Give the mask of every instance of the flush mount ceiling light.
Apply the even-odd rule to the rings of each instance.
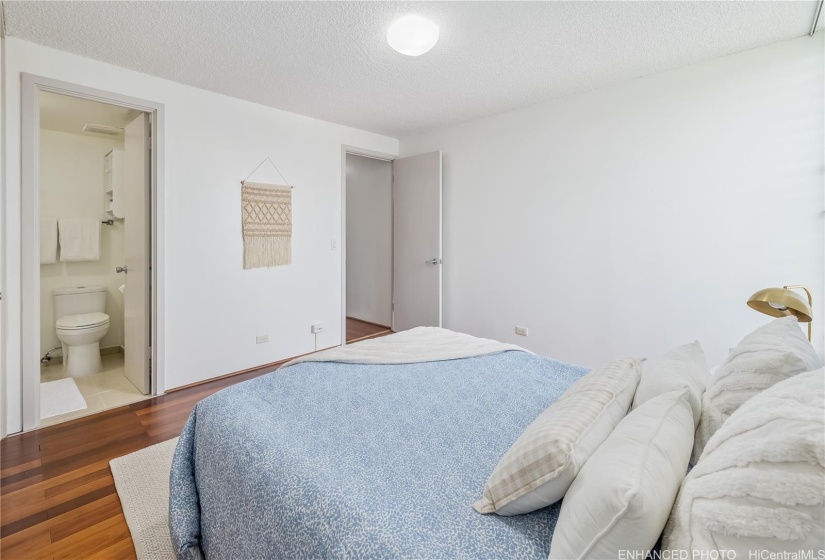
[[[435,23],[422,17],[414,15],[407,15],[394,22],[387,31],[387,41],[392,48],[400,53],[410,56],[418,56],[430,51],[439,39],[439,28]]]

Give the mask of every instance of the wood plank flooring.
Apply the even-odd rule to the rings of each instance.
[[[389,327],[383,326],[350,317],[346,317],[346,339],[348,343],[386,335],[392,332]]]
[[[135,558],[134,550],[108,463],[112,459],[178,436],[195,403],[207,396],[230,385],[256,377],[277,369],[277,365],[218,380],[32,432],[9,437],[0,442],[0,555],[3,560],[26,559],[122,559]]]
[[[134,548],[115,488],[108,462],[112,459],[178,436],[195,404],[209,395],[226,387],[276,370],[285,361],[240,374],[220,378],[163,395],[35,431],[8,437],[0,442],[0,556],[3,560],[78,559],[135,559]],[[391,334],[386,328],[358,321],[353,332],[362,339]]]

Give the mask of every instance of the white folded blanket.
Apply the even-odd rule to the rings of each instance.
[[[55,263],[57,259],[58,233],[57,224],[57,219],[41,218],[40,223],[40,264],[48,264]]]
[[[59,220],[58,225],[59,233],[60,261],[95,261],[100,259],[100,220],[89,218],[69,218]]]
[[[306,362],[335,362],[365,364],[405,364],[460,359],[508,351],[530,352],[521,347],[492,340],[480,338],[435,327],[417,327],[410,330],[379,338],[367,340],[341,347],[337,347],[297,358],[285,364],[282,368]]]

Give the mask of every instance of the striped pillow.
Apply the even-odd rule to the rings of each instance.
[[[572,386],[552,405],[534,420],[501,459],[485,485],[482,498],[472,506],[480,513],[497,513],[501,515],[515,515],[530,512],[551,504],[562,498],[581,467],[589,457],[610,434],[629,409],[641,375],[641,360],[627,358],[614,361],[600,368],[594,369]]]

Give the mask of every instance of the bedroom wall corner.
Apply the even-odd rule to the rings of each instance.
[[[743,336],[770,319],[746,307],[746,299],[759,288],[800,283],[812,288],[815,300],[814,345],[821,356],[825,345],[825,192],[822,173],[825,168],[825,33],[779,43],[401,140],[401,157],[442,149],[444,156],[444,324],[448,328],[519,344],[543,355],[591,367],[623,355],[655,356],[698,337],[712,366],[718,365]],[[530,327],[529,338],[514,335],[515,324]],[[499,264],[491,265],[489,255],[497,255]]]

